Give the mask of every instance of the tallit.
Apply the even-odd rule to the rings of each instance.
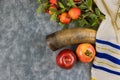
[[[92,80],[120,80],[120,0],[94,0],[98,7],[105,16],[105,18],[101,23],[97,32],[96,39],[96,51],[97,53],[95,59],[94,59],[91,71],[91,74]]]

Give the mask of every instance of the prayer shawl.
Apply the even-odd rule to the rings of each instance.
[[[90,80],[120,80],[120,0],[94,0],[98,7],[105,16],[105,18],[101,23],[97,32],[96,39],[96,53],[97,51],[96,55],[95,59],[94,59],[91,71],[91,75],[92,79]]]

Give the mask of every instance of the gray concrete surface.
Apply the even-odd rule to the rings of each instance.
[[[58,67],[55,62],[55,58],[59,50],[58,50],[54,52],[49,49],[46,44],[45,40],[45,36],[53,32],[61,29],[61,26],[59,26],[54,22],[50,22],[49,19],[49,15],[45,14],[42,14],[36,15],[36,10],[38,6],[37,0],[0,0],[0,80],[90,80],[90,64],[85,64],[78,62],[76,64],[73,68],[69,70],[65,70]]]

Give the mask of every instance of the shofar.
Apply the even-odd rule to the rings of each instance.
[[[84,42],[88,43],[95,44],[96,31],[92,29],[84,28],[68,28],[70,29],[61,30],[53,33],[47,36],[46,39],[47,44],[51,50],[55,51],[56,50],[63,47],[76,44],[80,43],[84,43]]]

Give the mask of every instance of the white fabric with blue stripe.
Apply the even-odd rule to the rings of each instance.
[[[119,10],[120,6],[120,0],[95,0],[95,2],[101,11],[102,12],[104,13],[106,17],[105,16],[105,20],[103,20],[97,32],[96,39],[96,51],[97,53],[95,59],[94,59],[91,72],[92,80],[120,80],[120,8]]]

